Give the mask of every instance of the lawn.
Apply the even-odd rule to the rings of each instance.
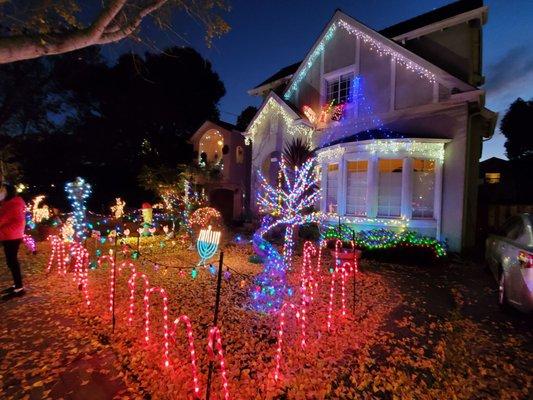
[[[219,322],[230,397],[236,399],[341,399],[364,398],[395,399],[413,398],[420,399],[523,399],[531,393],[531,324],[524,316],[491,316],[499,311],[486,305],[494,298],[490,280],[473,265],[408,266],[362,261],[358,275],[348,277],[346,284],[346,317],[341,316],[340,284],[336,285],[331,332],[327,330],[332,260],[327,251],[323,253],[318,290],[306,311],[306,348],[301,348],[301,327],[291,311],[287,310],[281,350],[279,380],[274,379],[280,315],[259,314],[249,307],[249,297],[255,275],[261,271],[261,265],[250,263],[251,245],[229,245],[224,248],[225,272],[222,280]],[[146,344],[142,292],[137,290],[133,322],[128,324],[130,272],[125,269],[117,276],[115,297],[116,323],[113,333],[109,309],[110,269],[106,263],[89,272],[89,290],[91,305],[87,306],[70,273],[62,277],[53,266],[51,273],[45,271],[51,245],[40,242],[38,255],[22,254],[28,289],[27,297],[2,304],[3,324],[1,337],[0,392],[1,398],[108,398],[181,399],[192,398],[194,387],[189,344],[184,326],[180,324],[170,340],[168,368],[163,363],[163,303],[155,293],[150,296],[150,342]],[[143,240],[140,259],[134,261],[137,271],[145,274],[151,286],[164,288],[168,298],[169,326],[178,316],[187,315],[191,322],[201,395],[204,399],[209,361],[208,336],[212,324],[216,289],[216,275],[207,268],[199,268],[193,279],[191,265],[199,259],[196,252],[176,243],[157,237]],[[297,251],[288,280],[295,289],[290,302],[299,304],[301,252]],[[219,364],[215,362],[211,398],[224,398]],[[109,394],[75,396],[99,379],[99,387],[109,387]],[[473,277],[481,273],[482,282],[470,286],[462,277]],[[75,377],[68,375],[75,367],[85,369]],[[88,247],[94,260],[95,250],[92,241]],[[79,387],[69,381],[81,377]],[[7,275],[2,273],[2,282],[7,282]]]

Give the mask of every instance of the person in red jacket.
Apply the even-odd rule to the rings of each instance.
[[[13,277],[14,285],[3,291],[2,299],[6,300],[24,295],[24,290],[21,269],[18,259],[18,251],[24,234],[25,226],[25,212],[26,206],[24,200],[17,195],[15,187],[9,184],[5,183],[0,187],[0,241],[3,245],[6,259],[7,266],[11,271]]]

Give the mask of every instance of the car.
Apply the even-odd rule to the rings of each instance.
[[[505,222],[498,234],[490,235],[486,241],[485,259],[489,268],[498,282],[498,301],[501,306],[510,305],[524,312],[529,312],[533,310],[533,214],[524,213],[512,217]]]

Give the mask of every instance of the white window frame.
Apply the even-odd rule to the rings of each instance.
[[[320,96],[322,105],[326,105],[328,96],[328,81],[332,81],[336,79],[339,80],[341,76],[349,74],[353,74],[354,79],[357,74],[357,69],[355,63],[346,67],[341,68],[327,73],[323,73],[322,80],[320,87]]]

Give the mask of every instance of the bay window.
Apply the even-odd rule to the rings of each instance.
[[[326,207],[326,212],[337,212],[337,202],[339,166],[336,162],[335,164],[329,164],[327,170]]]
[[[346,215],[365,216],[367,207],[367,186],[368,164],[368,160],[358,160],[354,161],[348,161],[346,166],[347,170],[346,211]]]
[[[413,175],[412,198],[412,217],[421,219],[426,218],[433,218],[434,214],[435,173],[435,160],[423,159],[413,159]]]
[[[402,180],[403,159],[379,159],[378,164],[378,216],[383,217],[399,217],[401,212]]]

